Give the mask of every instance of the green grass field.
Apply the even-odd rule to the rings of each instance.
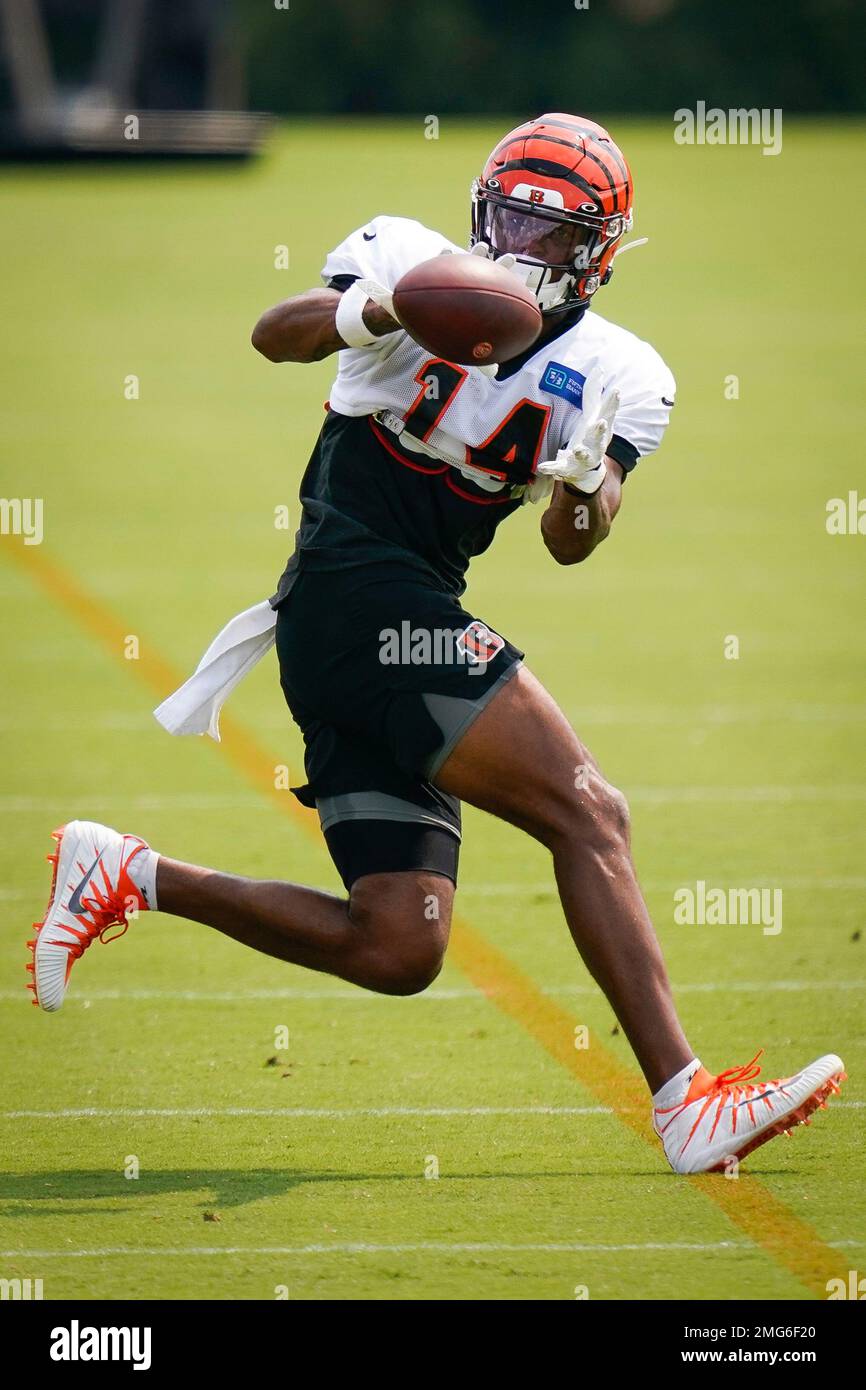
[[[433,989],[417,999],[379,998],[255,955],[205,929],[165,917],[143,918],[120,943],[88,952],[60,1015],[37,1013],[24,990],[25,939],[47,896],[49,830],[73,815],[107,820],[181,859],[339,888],[325,849],[221,747],[165,736],[150,716],[157,697],[146,678],[160,659],[186,675],[226,618],[271,592],[291,543],[273,508],[291,506],[331,381],[331,365],[271,367],[249,348],[249,330],[262,307],[316,282],[325,250],[376,211],[414,215],[462,241],[468,229],[468,182],[501,129],[443,120],[439,141],[427,141],[419,121],[290,126],[251,168],[35,169],[0,176],[6,300],[2,356],[2,496],[44,498],[43,546],[0,537],[3,626],[0,1018],[2,1022],[0,1278],[43,1278],[45,1297],[271,1299],[280,1285],[295,1299],[570,1299],[585,1285],[591,1299],[796,1299],[822,1296],[789,1247],[814,1242],[816,1270],[866,1270],[864,1199],[864,688],[863,537],[826,534],[825,503],[862,485],[862,254],[835,221],[815,242],[816,189],[843,189],[854,207],[862,184],[862,128],[791,122],[779,158],[750,147],[676,147],[669,125],[612,124],[636,171],[638,227],[651,243],[622,263],[598,310],[654,342],[678,376],[678,403],[667,443],[631,477],[612,540],[584,567],[560,570],[541,547],[535,508],[510,520],[470,575],[469,604],[520,646],[633,808],[635,854],[692,1042],[711,1069],[734,1066],[764,1046],[766,1075],[782,1075],[830,1049],[842,1053],[851,1078],[828,1114],[748,1159],[738,1182],[675,1179],[660,1154],[522,1022],[535,988],[552,1009],[547,1031],[589,1024],[592,1046],[633,1072],[632,1055],[568,940],[545,852],[515,831],[467,809],[458,908],[473,938],[492,943],[524,982],[516,1010],[451,959]],[[783,930],[675,924],[673,892],[697,882],[784,890]],[[258,764],[301,768],[301,748],[269,660],[238,691],[228,709],[264,750]],[[772,1198],[765,1239],[747,1234],[731,1208],[757,1206]],[[140,660],[125,660],[123,636],[139,637]],[[140,378],[140,400],[123,398],[128,375]],[[289,247],[290,269],[273,268],[278,245]]]

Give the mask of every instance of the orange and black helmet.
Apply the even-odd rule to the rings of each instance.
[[[627,161],[607,131],[593,121],[569,114],[554,113],[540,116],[512,130],[496,146],[472,187],[472,244],[485,243],[494,257],[509,253],[516,257],[515,270],[534,292],[543,313],[558,313],[586,304],[598,288],[609,280],[618,242],[632,224],[633,183]]]

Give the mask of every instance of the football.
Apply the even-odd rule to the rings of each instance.
[[[398,281],[393,297],[396,316],[412,338],[428,351],[453,363],[473,365],[506,362],[532,345],[541,331],[542,317],[533,293],[510,272],[491,261],[467,254],[440,255],[415,266]]]

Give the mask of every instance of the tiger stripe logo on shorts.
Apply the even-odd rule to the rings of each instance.
[[[473,620],[457,639],[457,649],[473,660],[487,663],[503,649],[506,640],[490,630],[480,620]]]

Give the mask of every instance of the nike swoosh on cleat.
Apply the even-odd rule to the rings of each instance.
[[[745,1100],[738,1102],[736,1108],[741,1108],[747,1105],[756,1105],[765,1099],[781,1093],[777,1090],[763,1092],[750,1100]]]
[[[77,915],[82,909],[81,895],[82,891],[89,881],[95,869],[101,858],[103,850],[100,850],[89,869],[88,869],[70,897],[68,909],[73,915]]]
[[[370,241],[376,238],[377,233],[371,233],[363,232],[363,240]]]

